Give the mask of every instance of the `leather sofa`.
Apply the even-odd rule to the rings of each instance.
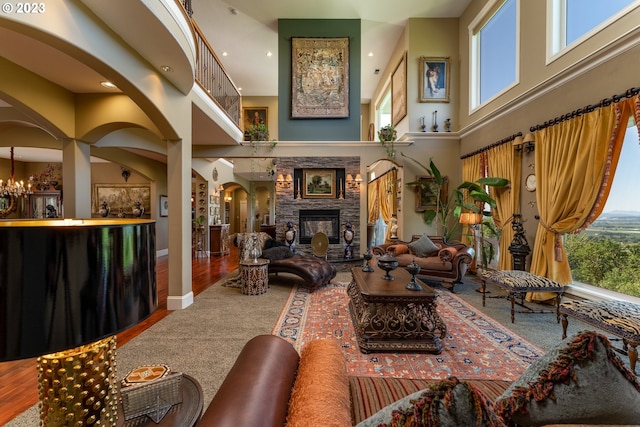
[[[399,267],[407,267],[414,259],[420,267],[419,276],[425,276],[438,279],[449,284],[452,292],[456,283],[461,283],[462,279],[466,273],[469,266],[472,263],[475,253],[473,249],[460,242],[446,242],[442,236],[427,236],[437,248],[436,250],[426,256],[418,256],[411,252],[411,243],[418,241],[423,235],[413,235],[411,241],[407,242],[398,240],[393,242],[383,244],[373,247],[372,252],[374,256],[381,256],[390,251],[397,258]]]

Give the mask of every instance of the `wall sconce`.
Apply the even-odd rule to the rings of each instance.
[[[276,184],[278,188],[285,189],[289,189],[292,187],[293,183],[293,179],[291,174],[287,174],[285,178],[282,174],[278,174],[278,176],[276,180]]]
[[[232,196],[230,194],[226,194],[224,198],[225,202],[231,202],[232,200]]]
[[[361,174],[357,173],[355,179],[353,178],[352,174],[347,174],[346,178],[346,182],[347,186],[351,189],[357,189],[362,181],[362,179]]]
[[[519,136],[514,139],[513,144],[515,146],[515,150],[519,152],[524,151],[524,153],[529,153],[535,151],[535,141],[534,137],[532,133],[528,133],[523,137]]]

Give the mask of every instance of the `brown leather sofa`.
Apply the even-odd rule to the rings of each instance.
[[[419,276],[425,276],[438,279],[450,285],[450,290],[453,292],[456,283],[460,283],[473,259],[476,254],[473,249],[460,242],[446,242],[442,236],[428,236],[431,241],[438,247],[438,250],[424,257],[419,257],[412,253],[395,253],[394,248],[399,245],[406,246],[423,236],[415,234],[410,242],[398,241],[387,243],[373,247],[372,252],[375,256],[382,256],[389,250],[398,260],[399,267],[407,267],[414,259],[420,267]]]

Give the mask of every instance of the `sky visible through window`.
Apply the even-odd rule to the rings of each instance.
[[[516,0],[508,0],[487,23],[480,31],[480,103],[483,103],[516,81]]]
[[[566,16],[566,44],[569,45],[577,39],[633,2],[633,0],[566,0]]]
[[[640,197],[637,197],[637,191],[640,174],[638,167],[640,163],[640,146],[637,128],[634,126],[627,128],[620,158],[614,178],[610,194],[607,200],[603,213],[618,211],[629,211],[640,212]]]

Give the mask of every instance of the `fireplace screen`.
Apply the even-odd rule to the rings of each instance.
[[[322,232],[326,234],[331,244],[335,244],[340,242],[340,210],[300,210],[299,215],[299,242],[302,244],[310,244],[313,236],[318,232]]]

